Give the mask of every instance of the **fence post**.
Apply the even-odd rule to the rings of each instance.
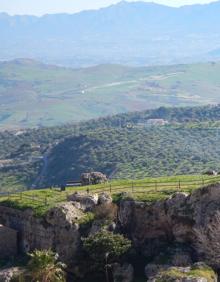
[[[110,182],[110,193],[112,193],[112,187]]]
[[[132,180],[132,194],[134,191],[134,182]]]
[[[90,191],[89,190],[89,186],[87,189],[87,190],[88,195]]]
[[[180,191],[181,188],[181,184],[179,179],[179,184],[178,185]]]

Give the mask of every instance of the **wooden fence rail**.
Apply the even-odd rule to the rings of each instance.
[[[84,191],[88,193],[99,193],[103,192],[114,193],[124,192],[139,193],[146,193],[164,191],[180,191],[183,189],[197,187],[212,184],[220,183],[220,176],[215,176],[207,178],[203,177],[201,178],[190,180],[177,180],[164,182],[156,181],[147,182],[143,181],[144,182],[136,181],[132,181],[123,185],[114,184],[114,182],[109,182],[98,187],[95,188],[91,185],[84,188],[86,190],[76,189],[80,187],[75,187],[70,191],[69,189],[66,193],[66,198],[70,192],[80,192]],[[20,192],[22,191],[17,191],[12,193],[6,192],[8,193],[0,193],[0,198],[5,198],[9,200],[14,199],[20,200],[25,199],[37,204],[48,205],[52,200],[48,198],[37,195],[31,194],[33,195],[27,195],[26,191]],[[61,191],[57,189],[53,189],[53,193],[54,192],[60,193]]]

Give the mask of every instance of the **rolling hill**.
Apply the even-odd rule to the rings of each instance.
[[[219,94],[220,90],[220,63],[210,63],[186,65],[161,66],[149,67],[132,67],[117,65],[101,65],[93,67],[77,69],[73,69],[48,65],[29,59],[17,59],[12,61],[0,63],[0,129],[24,128],[61,125],[69,122],[78,121],[126,112],[139,111],[162,106],[192,106],[208,104],[216,104],[220,102],[220,98]]]
[[[58,185],[64,183],[68,180],[78,180],[82,172],[93,170],[99,170],[114,178],[138,179],[147,177],[186,174],[200,174],[208,170],[220,170],[219,151],[220,133],[220,106],[203,106],[201,107],[166,108],[162,107],[154,110],[122,114],[74,124],[68,124],[64,126],[0,132],[0,186],[2,191],[32,187],[47,187],[51,185]],[[163,126],[149,126],[148,120],[163,119],[168,122]]]
[[[77,14],[63,14],[45,15],[41,17],[31,16],[10,16],[4,13],[0,14],[1,43],[0,50],[0,60],[22,57],[32,58],[46,62],[77,67],[108,63],[144,65],[194,62],[213,58],[211,51],[219,48],[220,20],[220,1],[205,5],[196,5],[174,8],[152,3],[123,1],[115,5],[98,10],[85,11]]]

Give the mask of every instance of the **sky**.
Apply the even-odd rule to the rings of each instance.
[[[4,12],[8,13],[12,15],[17,14],[21,14],[38,15],[38,16],[49,13],[49,14],[54,13],[75,13],[84,10],[92,9],[96,9],[120,2],[120,0],[0,0],[0,12]],[[185,5],[197,4],[198,3],[203,4],[207,3],[214,2],[213,0],[155,0],[152,2],[155,2],[166,5],[178,7],[178,6]],[[153,1],[147,0],[141,0],[147,2],[151,2]],[[129,1],[135,1],[133,0],[126,0]]]

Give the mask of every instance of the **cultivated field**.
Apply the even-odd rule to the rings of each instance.
[[[104,65],[82,69],[71,69],[46,65],[30,60],[17,60],[10,62],[0,63],[0,130],[14,128],[58,125],[68,122],[89,119],[123,112],[144,110],[161,106],[190,106],[206,104],[219,103],[220,79],[218,74],[220,70],[220,63],[211,63],[188,65],[182,65],[158,67],[129,67],[117,65]]]

